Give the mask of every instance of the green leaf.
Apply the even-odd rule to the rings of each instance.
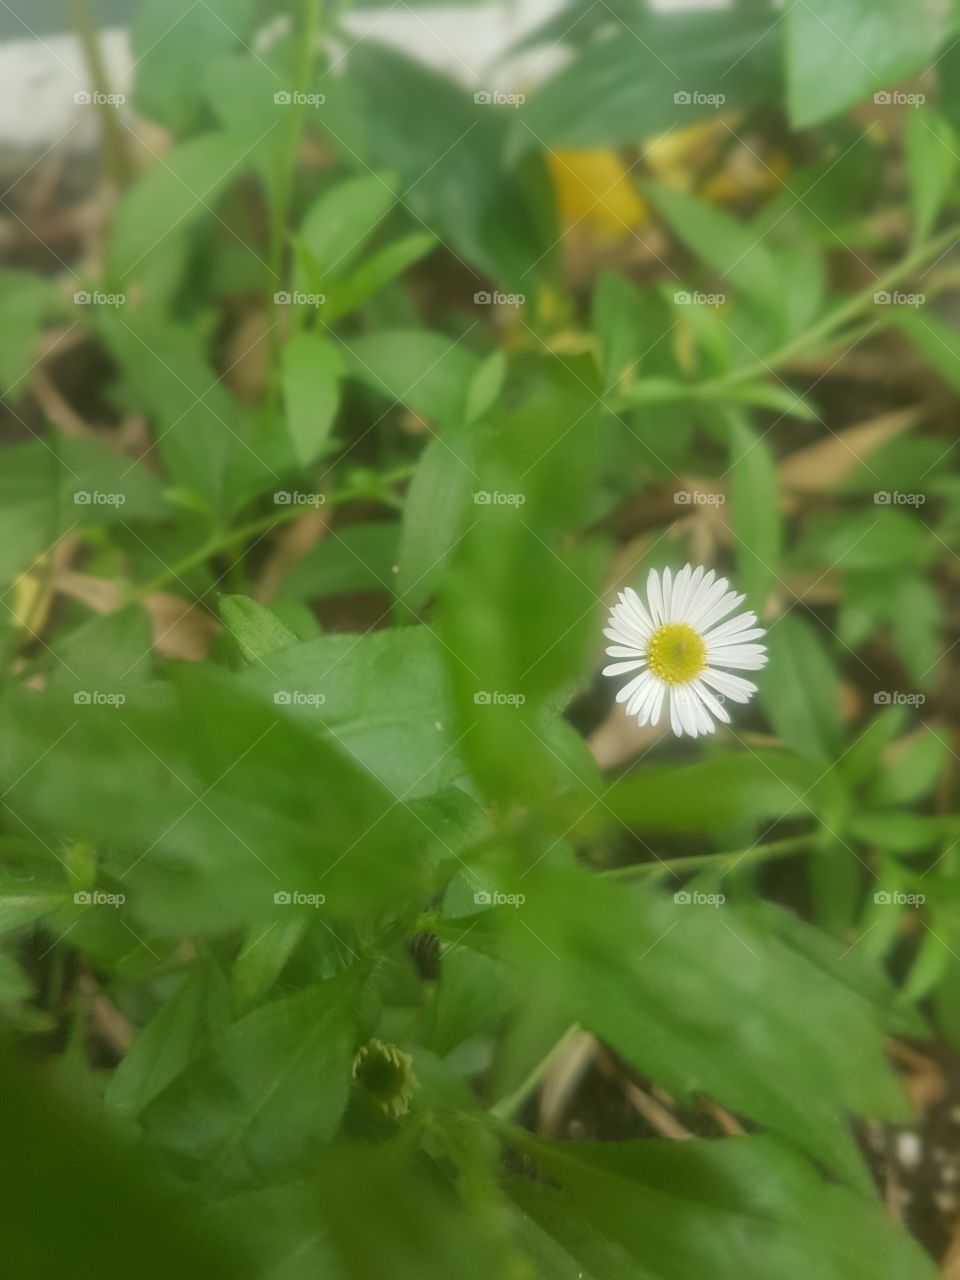
[[[607,269],[600,275],[593,293],[591,321],[592,328],[599,341],[602,359],[603,386],[608,390],[622,381],[629,381],[641,356],[651,341],[650,295],[642,293],[632,282]]]
[[[207,1280],[214,1275],[228,1275],[237,1280],[254,1280],[259,1275],[248,1257],[225,1232],[207,1225],[203,1228],[152,1174],[142,1154],[117,1141],[104,1124],[68,1108],[58,1091],[43,1087],[34,1063],[29,1072],[12,1063],[5,1045],[0,1064],[0,1088],[4,1096],[18,1101],[7,1109],[4,1125],[5,1155],[0,1176],[0,1218],[5,1264],[14,1275],[69,1276],[76,1280],[127,1280],[135,1274],[140,1280]],[[38,1196],[35,1189],[42,1184],[46,1194]]]
[[[406,495],[399,548],[396,588],[398,602],[415,613],[431,596],[444,575],[446,565],[466,522],[471,492],[478,482],[472,463],[475,445],[466,431],[449,431],[433,438],[424,450]]]
[[[930,816],[885,810],[880,812],[854,814],[848,820],[848,829],[856,837],[871,845],[897,853],[911,853],[932,847],[936,842],[958,829],[957,822]]]
[[[295,277],[295,288],[303,290],[313,283],[308,266],[314,263],[321,274],[316,286],[325,292],[327,280],[341,278],[359,254],[367,240],[395,202],[395,178],[392,174],[383,172],[343,181],[322,194],[308,209],[301,224],[295,246],[298,252],[304,248],[309,256],[308,264],[301,262],[299,273]]]
[[[153,630],[148,613],[141,604],[133,603],[104,616],[96,615],[76,628],[54,639],[51,650],[57,661],[48,682],[48,689],[105,693],[119,691],[129,682],[140,683],[150,678]]]
[[[734,828],[738,823],[763,821],[786,817],[801,818],[818,809],[817,791],[812,790],[819,774],[813,766],[784,752],[764,750],[725,755],[683,766],[636,767],[624,778],[611,783],[604,801],[621,820],[648,834],[684,833],[710,835]]]
[[[421,626],[358,635],[332,635],[272,652],[260,666],[244,673],[241,679],[246,688],[255,689],[320,739],[328,736],[367,772],[404,799],[429,795],[463,775],[463,766],[455,746],[457,737],[448,693],[443,651],[427,627]]]
[[[206,357],[203,340],[195,331],[164,316],[126,314],[123,309],[100,320],[99,332],[124,376],[117,398],[152,419],[158,451],[175,482],[201,499],[208,512],[218,510],[254,473],[264,489],[276,482],[277,474],[259,441],[255,450],[248,442],[246,424],[239,407]],[[150,475],[143,467],[129,473]]]
[[[353,523],[336,531],[336,536],[326,536],[297,563],[283,581],[282,592],[284,597],[310,600],[343,594],[390,590],[392,570],[397,558],[398,525],[392,521],[378,523]]]
[[[362,145],[345,152],[347,161],[356,164],[358,149],[366,166],[394,168],[400,176],[402,205],[422,228],[432,233],[475,273],[474,289],[484,287],[478,273],[488,276],[509,291],[529,293],[538,276],[551,268],[557,236],[553,195],[543,157],[535,153],[511,168],[503,160],[511,122],[505,113],[474,101],[472,93],[417,61],[372,40],[362,40],[349,49],[347,77],[326,77],[327,109],[337,101],[337,79],[347,81],[358,102],[364,133]]]
[[[293,915],[290,919],[273,923],[265,927],[258,923],[249,930],[240,953],[234,963],[232,975],[232,985],[236,1006],[243,1012],[270,990],[306,933],[310,922],[306,915]]]
[[[599,557],[592,547],[568,538],[568,532],[583,517],[597,457],[595,425],[598,399],[592,361],[531,360],[515,362],[503,399],[510,407],[492,421],[477,460],[476,517],[456,548],[438,603],[439,631],[444,644],[464,750],[478,779],[502,796],[531,795],[527,788],[556,787],[557,757],[543,740],[544,723],[557,713],[571,682],[579,677],[596,634]],[[571,772],[561,764],[561,782],[569,787]]]
[[[779,488],[776,467],[766,439],[757,436],[743,415],[730,414],[731,495],[733,506],[733,528],[736,541],[737,563],[740,582],[748,597],[748,602],[761,613],[770,593],[781,580],[781,557],[783,538]]]
[[[627,885],[569,866],[541,864],[502,884],[503,891],[524,893],[520,906],[488,906],[465,935],[464,919],[438,924],[444,936],[509,960],[532,1003],[559,1010],[614,1048],[625,1060],[682,1100],[700,1091],[768,1127],[865,1190],[870,1184],[854,1145],[838,1118],[846,1111],[893,1117],[905,1114],[906,1102],[885,1058],[883,1032],[895,1014],[880,1015],[874,1003],[799,950],[772,935],[769,925],[728,904],[699,903],[688,891],[669,898],[639,885]]]
[[[840,696],[839,682],[831,660],[817,631],[806,621],[792,614],[773,622],[767,637],[769,663],[761,682],[761,699],[772,726],[784,743],[805,756],[833,761],[839,753],[841,737]]]
[[[30,273],[14,270],[0,271],[0,395],[16,404],[28,391],[27,375],[36,357],[36,348],[45,318],[66,308],[59,292],[49,280]]]
[[[899,308],[896,317],[896,323],[916,345],[924,357],[952,388],[960,390],[960,329],[918,309]]]
[[[436,245],[436,238],[432,234],[417,232],[396,241],[377,252],[346,278],[327,284],[323,315],[327,322],[356,309],[407,269],[432,251]]]
[[[254,13],[254,0],[211,0],[200,5],[187,0],[145,0],[138,8],[131,34],[136,61],[135,103],[138,113],[167,127],[177,134],[186,133],[199,117],[204,99],[203,75],[212,58],[241,45],[248,36]]]
[[[764,10],[732,9],[722,13],[637,13],[638,6],[629,6],[625,18],[617,13],[615,22],[548,82],[522,107],[515,133],[517,147],[541,145],[572,150],[638,144],[642,139],[714,117],[720,104],[710,95],[721,95],[727,108],[773,98],[779,82],[779,26]],[[551,44],[574,32],[585,15],[572,10]]]
[[[282,382],[287,412],[287,424],[296,461],[305,468],[322,453],[327,444],[339,405],[339,379],[343,371],[343,363],[337,344],[324,336],[311,332],[300,332],[292,336],[283,349],[282,362]]]
[[[792,0],[786,15],[786,60],[788,109],[794,128],[805,128],[830,118],[878,91],[886,96],[877,101],[889,105],[892,92],[900,81],[930,64],[946,31],[947,7],[932,4],[919,6],[911,0]]]
[[[219,968],[213,962],[197,961],[188,972],[177,990],[139,1032],[110,1079],[104,1098],[105,1107],[117,1116],[136,1118],[150,1102],[187,1069],[191,1062],[227,1028],[230,1010],[229,992]]]
[[[127,285],[146,268],[150,256],[158,251],[171,233],[186,228],[204,216],[212,216],[212,207],[224,189],[243,175],[245,162],[252,148],[248,138],[225,132],[211,132],[184,143],[163,155],[151,169],[125,192],[120,201],[108,247],[107,262],[109,277],[120,285]]]
[[[256,1185],[267,1176],[297,1169],[309,1151],[333,1135],[346,1104],[354,1039],[354,1005],[357,993],[357,975],[350,974],[313,985],[244,1016],[219,1037],[210,1054],[181,1076],[149,1105],[140,1118],[148,1137],[164,1151],[183,1175],[200,1178],[206,1186],[225,1190]]]
[[[809,401],[778,381],[774,382],[763,382],[728,388],[706,389],[702,392],[702,398],[722,402],[727,401],[772,410],[780,416],[791,416],[805,422],[817,422],[821,420],[816,409]]]
[[[921,108],[908,112],[906,135],[907,160],[914,217],[914,239],[920,242],[929,236],[948,196],[960,161],[957,151],[958,144],[956,136],[948,123],[934,112]]]
[[[6,448],[0,476],[0,579],[6,580],[52,547],[65,533],[77,527],[161,518],[168,513],[157,476],[142,465],[132,465],[128,456],[94,439],[52,434],[49,438]]]
[[[907,1275],[934,1280],[935,1268],[907,1232],[889,1219],[878,1201],[825,1183],[811,1167],[769,1139],[756,1136],[674,1143],[658,1140],[623,1143],[549,1143],[518,1133],[517,1141],[550,1180],[550,1186],[513,1178],[508,1189],[519,1205],[581,1261],[595,1266],[597,1236],[627,1255],[642,1270],[612,1273],[662,1280],[690,1280],[708,1273],[717,1280],[739,1280],[744,1276],[777,1276],[779,1280],[802,1280],[813,1272],[823,1280],[898,1280]]]
[[[497,350],[481,362],[473,376],[467,390],[464,418],[466,424],[471,425],[484,417],[495,404],[501,393],[506,375],[507,365],[505,353],[501,350]]]
[[[297,636],[287,628],[273,612],[250,598],[243,596],[225,596],[220,599],[220,612],[226,632],[234,642],[246,662],[254,663],[280,650],[298,642]]]
[[[655,207],[687,247],[717,272],[722,280],[727,281],[765,309],[775,313],[779,311],[780,285],[774,259],[752,228],[702,201],[659,184],[648,184],[645,190]]]
[[[477,370],[478,361],[465,345],[441,334],[423,330],[382,330],[345,342],[344,353],[348,361],[348,373],[372,388],[391,402],[401,403],[425,419],[443,424],[458,425],[463,420],[465,405],[465,390]]]
[[[947,763],[950,752],[948,744],[932,728],[924,728],[889,753],[875,779],[869,794],[873,802],[882,805],[909,805],[921,800],[933,791]]]
[[[505,1232],[468,1205],[438,1178],[435,1163],[411,1156],[409,1144],[399,1141],[373,1148],[356,1145],[335,1147],[326,1154],[309,1189],[307,1225],[320,1220],[324,1241],[329,1243],[331,1256],[323,1273],[337,1276],[337,1280],[368,1280],[377,1275],[396,1280],[481,1280],[525,1274],[526,1266],[511,1247]],[[481,1172],[477,1191],[492,1197],[494,1190]],[[370,1221],[377,1221],[377,1231],[369,1230]],[[485,1200],[492,1212],[495,1201]]]
[[[273,907],[277,891],[323,892],[341,915],[364,912],[424,890],[425,865],[416,833],[423,829],[368,772],[353,762],[335,735],[314,731],[245,683],[253,677],[194,667],[179,667],[170,683],[138,693],[131,689],[124,704],[78,708],[72,700],[5,687],[0,702],[0,777],[8,792],[9,818],[107,844],[109,872],[125,882],[131,926],[141,936],[152,931],[176,935],[244,926],[292,907]],[[312,688],[298,672],[281,687],[289,692]],[[371,709],[377,700],[377,687],[367,690]],[[445,747],[429,758],[436,767]],[[280,662],[291,649],[270,656]]]

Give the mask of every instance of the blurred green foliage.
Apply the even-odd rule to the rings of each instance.
[[[854,1133],[858,1118],[905,1124],[911,1111],[884,1047],[885,1035],[959,1037],[954,589],[960,524],[955,423],[960,347],[954,299],[958,152],[954,11],[897,0],[736,4],[724,12],[665,14],[633,0],[566,8],[522,43],[567,55],[519,104],[471,90],[342,25],[345,5],[144,2],[133,23],[136,110],[171,140],[120,193],[102,253],[54,278],[15,268],[0,273],[2,689],[0,696],[0,998],[7,1026],[2,1089],[8,1103],[0,1230],[17,1274],[111,1277],[218,1274],[274,1280],[433,1277],[918,1280],[934,1265],[885,1213]],[[759,698],[730,729],[699,745],[630,736],[596,675],[608,587],[687,560],[708,560],[737,581],[770,632]],[[740,1119],[743,1136],[571,1143],[539,1132],[531,1101],[572,1026],[591,1033],[686,1109],[710,1098]],[[573,262],[556,153],[617,149],[646,219],[618,245]],[[647,159],[654,137],[713,129],[712,167],[736,147],[755,156],[767,186],[729,201]],[[76,408],[110,427],[72,430],[31,397],[41,339],[69,328],[90,358]],[[416,1083],[408,1113],[381,1107],[353,1066],[372,1037],[410,1054]],[[876,359],[865,382],[833,373],[850,355]]]

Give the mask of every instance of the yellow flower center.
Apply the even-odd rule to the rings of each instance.
[[[706,647],[702,638],[687,623],[668,623],[659,627],[650,639],[647,656],[650,669],[662,680],[672,685],[689,683],[703,671],[706,665]]]

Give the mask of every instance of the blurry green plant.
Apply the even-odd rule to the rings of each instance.
[[[0,708],[0,993],[12,1043],[0,1222],[13,1272],[43,1276],[472,1277],[916,1279],[934,1272],[917,1245],[885,1216],[850,1125],[851,1116],[906,1123],[911,1113],[883,1048],[887,1033],[957,1037],[958,866],[944,593],[956,580],[960,487],[936,398],[960,390],[960,329],[929,307],[957,283],[945,257],[957,241],[957,78],[945,73],[957,24],[902,1],[739,5],[724,13],[666,16],[631,2],[568,9],[526,42],[569,45],[570,59],[517,110],[499,108],[369,39],[333,56],[341,14],[306,0],[286,32],[264,45],[249,0],[146,0],[134,27],[137,109],[175,139],[120,195],[100,273],[82,266],[67,286],[17,269],[0,276],[0,381],[13,421],[22,420],[40,336],[57,323],[110,361],[89,396],[118,417],[146,418],[152,440],[135,461],[111,431],[69,433],[51,423],[2,451],[0,529],[6,666]],[[746,724],[703,746],[665,744],[655,764],[639,739],[603,777],[579,730],[599,721],[595,689],[611,545],[641,492],[671,504],[633,527],[626,581],[688,558],[669,525],[730,567],[769,628],[770,662]],[[665,182],[641,181],[670,261],[642,285],[610,268],[580,297],[566,286],[547,149],[626,147],[714,112],[722,93],[730,139],[787,138],[794,164],[775,197],[741,217]],[[749,1136],[567,1143],[531,1133],[531,1102],[574,1028],[586,1029],[687,1108],[708,1097],[740,1117]],[[827,425],[831,368],[867,341],[914,353],[936,394],[903,405],[872,396],[856,427]],[[941,110],[911,104],[901,188],[891,192],[872,132],[841,113],[938,62]],[[244,396],[229,373],[266,352],[258,387]],[[287,572],[285,525],[308,533]],[[862,269],[852,288],[834,264],[841,250]],[[24,1079],[23,1057],[44,1060],[44,1083]]]

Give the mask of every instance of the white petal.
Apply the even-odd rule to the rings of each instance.
[[[708,708],[699,692],[697,692],[697,697],[695,703],[695,710],[700,722],[701,732],[706,733],[713,734],[716,728],[715,723],[709,712]],[[692,688],[697,691],[696,683]]]
[[[671,687],[670,691],[669,706],[670,722],[673,733],[677,736],[683,736],[684,732],[683,724],[680,717],[678,704],[675,687]]]
[[[716,689],[725,696],[737,702],[744,703],[749,701],[752,694],[757,691],[757,686],[744,678],[724,672],[718,671],[711,667],[707,667],[701,674],[699,678],[705,683]]]
[[[659,681],[651,703],[650,709],[649,722],[651,726],[656,726],[659,722],[661,715],[663,704],[667,686],[664,682]]]
[[[686,732],[692,737],[697,737],[699,732],[699,726],[694,703],[694,699],[688,687],[684,686],[675,690],[675,696],[678,707],[678,714]]]
[[[756,614],[748,611],[739,615],[720,624],[704,635],[704,639],[709,643],[717,639],[736,634],[753,626],[757,620]]]
[[[730,716],[722,704],[700,680],[695,680],[691,684],[702,700],[707,710],[723,723],[730,723]]]
[[[763,647],[754,645],[728,647],[709,651],[707,657],[709,663],[720,667],[751,670],[759,670],[767,664],[767,656]]]
[[[701,631],[705,630],[700,624],[702,619],[723,596],[728,584],[726,579],[721,578],[713,582],[705,591],[703,587],[689,607],[684,621]]]
[[[661,581],[661,588],[663,621],[668,622],[671,618],[671,608],[673,596],[673,584],[671,571],[669,567],[662,570]]]
[[[664,620],[659,574],[652,568],[648,573],[647,586],[648,607],[655,627],[659,626]]]
[[[697,628],[700,632],[704,632],[744,600],[744,596],[731,591],[725,595],[698,621]]]
[[[738,645],[750,642],[766,635],[766,630],[762,628],[753,628],[753,629],[717,636],[716,631],[712,632],[710,637],[703,637],[710,652],[715,648],[726,647],[732,645]]]
[[[625,606],[634,613],[639,625],[648,631],[653,630],[653,624],[647,611],[635,590],[627,586],[622,594],[624,599]]]
[[[645,658],[644,651],[635,646],[612,645],[606,648],[605,655],[612,657],[632,657]]]
[[[606,665],[602,670],[602,674],[606,676],[615,676],[620,675],[637,670],[645,665],[645,659],[635,659]]]
[[[637,715],[651,698],[654,688],[656,677],[649,671],[645,673],[646,681],[640,681],[625,708],[627,716]]]
[[[682,606],[687,589],[690,573],[690,567],[688,563],[676,573],[674,579],[669,618],[672,622],[678,619],[678,611]]]
[[[625,632],[622,627],[617,627],[609,626],[603,630],[603,635],[616,643],[638,648],[645,649],[645,643],[639,641],[637,637]]]
[[[694,611],[698,606],[698,602],[708,591],[713,580],[713,570],[706,574],[702,566],[698,566],[692,573],[689,585],[682,606],[677,615],[677,621],[688,621]]]
[[[649,639],[651,633],[650,629],[637,620],[636,616],[624,605],[617,605],[611,610],[609,618],[610,624],[619,628],[626,633],[637,637],[638,642],[644,642]]]
[[[649,671],[643,671],[629,681],[622,687],[618,691],[616,695],[616,701],[621,703],[626,702],[649,674]]]

